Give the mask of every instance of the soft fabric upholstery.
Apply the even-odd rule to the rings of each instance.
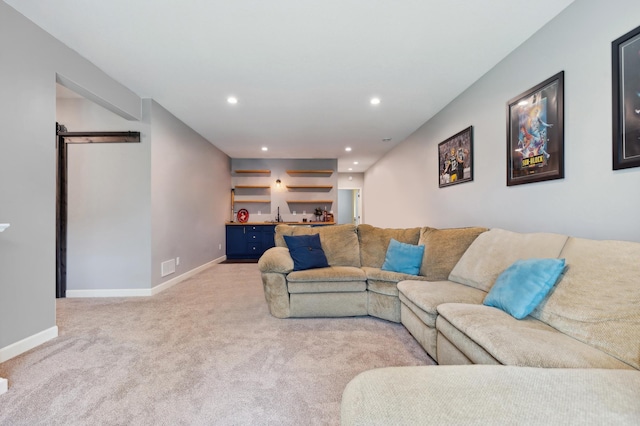
[[[476,227],[462,228],[439,229],[426,227],[421,230],[420,236],[418,244],[425,246],[424,253],[424,258],[421,265],[419,275],[424,276],[430,281],[436,281],[447,280],[451,271],[467,249],[479,235],[487,230],[487,228]]]
[[[280,225],[276,226],[275,231],[275,242],[277,247],[287,247],[284,239],[284,235],[291,236],[317,234],[320,236],[322,247],[330,266],[346,266],[361,267],[360,261],[358,237],[355,225],[346,224],[344,225],[321,226],[315,227]]]
[[[329,317],[362,316],[367,315],[367,291],[361,291],[359,292],[309,293],[304,293],[290,294],[290,317]]]
[[[412,310],[404,299],[400,306],[401,318],[401,323],[422,347],[433,359],[437,361],[436,341],[437,331],[434,327],[428,327],[423,320],[422,317],[418,317],[415,312],[421,312],[418,310]],[[404,297],[400,294],[400,300]]]
[[[371,425],[479,425],[637,425],[640,414],[638,395],[640,387],[640,372],[590,369],[545,369],[499,366],[417,366],[383,368],[363,372],[350,381],[343,392],[341,410],[341,422],[342,426]]]
[[[395,289],[397,283],[406,280],[426,280],[426,278],[424,277],[401,273],[389,271],[385,271],[379,268],[363,267],[362,269],[367,276],[368,280],[378,281],[392,283]],[[397,290],[393,292],[397,295]]]
[[[430,356],[437,361],[436,342],[436,330],[437,306],[442,303],[450,302],[481,303],[487,293],[472,287],[448,281],[424,282],[426,281],[407,280],[398,283],[399,296],[401,303],[401,322],[424,348]]]
[[[449,280],[471,286],[479,289],[488,292],[500,273],[518,259],[539,258],[551,258],[558,257],[568,238],[564,235],[544,233],[518,233],[495,228],[479,235],[460,259],[449,275]]]
[[[368,315],[394,322],[399,323],[401,319],[400,316],[400,303],[398,297],[385,294],[377,293],[373,291],[367,291],[368,303],[367,301],[368,311]]]
[[[560,256],[566,259],[567,269],[562,279],[547,298],[531,315],[541,320],[563,333],[597,348],[627,363],[635,368],[640,370],[640,243],[617,241],[603,241],[575,238],[570,238]]]
[[[261,274],[266,301],[271,315],[277,318],[286,318],[290,316],[289,292],[288,291],[285,275],[275,272],[263,272]]]
[[[382,268],[389,243],[392,238],[403,243],[416,245],[419,239],[421,228],[398,229],[380,228],[364,224],[358,226],[359,252],[362,266],[377,268]]]
[[[260,258],[258,262],[258,267],[261,272],[267,272],[287,274],[293,270],[294,265],[293,260],[289,254],[289,250],[285,247],[272,247],[266,251]]]
[[[402,243],[392,238],[389,243],[386,255],[381,269],[387,271],[396,272],[414,275],[418,275],[424,254],[424,245],[415,245]]]
[[[462,334],[470,339],[502,364],[554,368],[604,368],[627,369],[631,367],[604,352],[557,331],[553,327],[531,317],[519,320],[498,309],[482,305],[446,303],[438,306],[437,328],[451,341],[457,344],[458,338],[448,333],[449,329],[442,328],[440,323],[443,318]]]
[[[437,359],[440,365],[456,365],[462,358],[463,364],[467,364],[466,360],[473,364],[490,365],[502,365],[499,361],[475,341],[446,320],[441,314],[436,318],[437,337],[436,341],[437,349]]]
[[[441,332],[437,332],[436,345],[436,359],[440,359],[439,365],[470,365],[474,364],[495,365],[501,365],[499,362],[485,352],[486,356],[492,360],[490,361],[485,359],[484,362],[474,362],[467,356],[468,352],[464,353],[446,338],[445,338]]]
[[[399,282],[398,287],[399,292],[417,309],[413,309],[417,315],[424,319],[426,324],[435,328],[435,318],[437,314],[437,306],[443,303],[451,302],[464,303],[481,304],[487,293],[475,288],[448,281],[431,281],[429,282],[410,280]],[[424,312],[429,316],[421,316]]]
[[[313,235],[289,236],[284,235],[284,238],[294,263],[294,271],[298,271],[316,268],[323,268],[329,266],[327,259],[321,245],[319,234],[311,234]]]
[[[516,261],[499,275],[495,283],[483,301],[484,305],[495,307],[508,313],[517,319],[522,319],[530,314],[546,296],[558,280],[564,270],[565,264],[565,259],[527,259]]]
[[[327,281],[305,282],[296,282],[288,281],[288,290],[290,294],[309,293],[359,292],[364,292],[367,288],[367,283],[364,281]]]
[[[287,280],[290,282],[307,282],[330,281],[340,282],[353,281],[366,281],[366,275],[362,269],[348,266],[332,266],[327,268],[320,268],[301,271],[294,271],[287,275]]]

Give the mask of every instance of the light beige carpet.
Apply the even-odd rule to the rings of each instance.
[[[62,299],[57,302],[59,337],[25,354],[0,364],[0,377],[9,378],[9,391],[0,396],[0,425],[76,424],[141,425],[213,424],[218,425],[329,425],[339,423],[341,394],[347,383],[360,372],[378,367],[434,364],[402,325],[368,317],[325,319],[278,319],[270,316],[264,298],[259,271],[256,264],[219,264],[155,296],[148,298]]]

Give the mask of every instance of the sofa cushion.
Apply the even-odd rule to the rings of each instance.
[[[460,348],[456,341],[460,339],[469,339],[502,364],[551,368],[618,368],[627,369],[631,367],[604,352],[577,340],[530,316],[520,321],[496,308],[481,305],[454,303],[446,303],[438,306],[438,318],[436,322],[437,329],[451,342]],[[444,320],[453,327],[444,327],[440,324]],[[460,333],[456,337],[455,331]]]
[[[403,273],[413,275],[418,275],[424,254],[424,245],[417,245],[402,243],[392,238],[389,243],[384,262],[381,269],[387,271]]]
[[[424,281],[408,280],[397,283],[401,301],[410,302],[405,304],[429,327],[435,327],[435,322],[437,314],[437,306],[443,303],[454,302],[480,304],[486,295],[484,291],[479,290],[475,288],[449,281]]]
[[[365,273],[368,280],[383,281],[393,283],[397,283],[401,281],[408,280],[426,280],[426,278],[415,275],[408,274],[389,271],[385,271],[380,268],[364,267],[362,269]]]
[[[539,258],[551,258],[558,257],[568,237],[564,235],[545,233],[518,233],[495,228],[479,235],[462,256],[449,275],[449,280],[471,286],[479,289],[488,292],[500,273],[518,259]]]
[[[277,247],[287,247],[284,239],[284,235],[303,235],[320,234],[321,244],[330,266],[345,266],[360,267],[360,252],[356,225],[346,224],[344,225],[319,226],[315,227],[301,226],[279,225],[275,227],[275,242]]]
[[[314,293],[329,293],[352,292],[365,292],[367,288],[367,283],[364,281],[324,281],[302,282],[293,282],[289,281],[287,285],[288,291],[291,294]]]
[[[508,313],[517,319],[522,319],[530,314],[546,296],[558,280],[565,267],[565,259],[528,259],[516,261],[499,275],[495,283],[483,301],[484,305],[495,307]]]
[[[368,290],[377,293],[394,296],[398,296],[397,282],[398,283],[405,280],[426,280],[426,278],[412,275],[388,271],[385,271],[379,268],[362,267],[367,277],[367,286]]]
[[[359,250],[360,262],[362,266],[377,268],[382,268],[389,243],[392,238],[400,242],[414,245],[418,243],[421,228],[398,229],[380,228],[364,224],[358,226],[357,230],[359,242]]]
[[[366,276],[364,272],[361,268],[340,266],[332,266],[325,268],[320,268],[301,271],[296,271],[292,272],[287,275],[287,281],[292,282],[327,282],[332,281],[336,282],[357,281],[366,281]]]
[[[572,337],[602,350],[640,370],[640,243],[620,241],[604,241],[576,238],[571,237],[560,255],[566,259],[567,268],[563,277],[548,296],[531,315],[543,321],[558,330]]]
[[[329,265],[326,257],[321,245],[319,234],[312,235],[290,236],[284,236],[285,241],[289,249],[290,255],[294,263],[294,271],[328,267]]]
[[[420,236],[418,244],[425,246],[424,254],[424,258],[421,265],[419,275],[424,276],[430,281],[436,281],[447,280],[451,271],[461,257],[478,235],[488,230],[480,227],[462,228],[440,229],[426,227],[421,230]]]

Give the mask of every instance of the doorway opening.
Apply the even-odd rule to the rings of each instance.
[[[337,222],[339,224],[353,224],[357,226],[361,223],[361,189],[338,189],[338,204],[339,208]]]
[[[140,143],[140,132],[68,132],[64,125],[56,123],[57,175],[56,184],[56,298],[66,298],[67,256],[68,200],[68,144],[119,143]]]

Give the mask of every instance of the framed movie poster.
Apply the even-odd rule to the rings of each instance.
[[[439,173],[439,188],[466,182],[473,180],[473,144],[472,125],[453,136],[440,143],[438,147]]]
[[[564,167],[563,94],[564,72],[562,71],[509,101],[507,106],[507,186],[564,178]]]
[[[613,170],[640,166],[640,26],[612,42],[613,124]]]

